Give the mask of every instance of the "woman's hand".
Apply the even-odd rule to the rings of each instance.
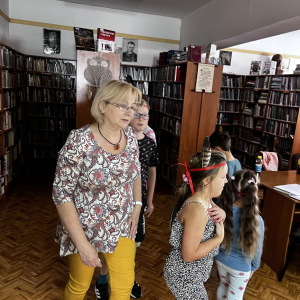
[[[127,223],[130,229],[129,235],[128,237],[133,240],[134,240],[136,235],[138,222],[139,220],[140,213],[141,207],[141,205],[137,205],[139,204],[135,205],[132,213]]]
[[[225,211],[218,206],[211,200],[210,200],[212,207],[208,209],[209,214],[211,218],[212,219],[216,222],[214,223],[223,222],[224,222],[226,218],[226,214]]]
[[[93,246],[87,241],[83,244],[79,246],[81,247],[77,247],[82,262],[89,267],[102,267],[102,265],[97,252]]]
[[[154,207],[152,203],[148,205],[147,204],[147,208],[144,214],[145,215],[148,217],[150,217],[154,210]]]

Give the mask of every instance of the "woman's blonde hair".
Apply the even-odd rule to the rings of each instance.
[[[127,100],[130,93],[133,97],[136,105],[140,104],[142,96],[141,92],[131,84],[116,80],[111,80],[100,87],[95,96],[91,108],[91,114],[94,118],[99,124],[103,124],[104,119],[104,115],[100,112],[99,104],[104,101],[114,103],[120,103]]]

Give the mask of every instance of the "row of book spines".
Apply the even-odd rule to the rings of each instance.
[[[168,163],[169,165],[174,166],[174,169],[177,170],[177,166],[176,165],[178,162],[178,153],[176,153],[172,151],[165,147],[160,147],[162,148],[158,148],[158,151],[160,159],[161,159]]]
[[[27,57],[26,59],[27,63],[27,67],[26,65],[28,71],[42,72],[59,73],[68,74],[72,74],[76,75],[76,65],[69,62],[65,62],[62,60],[56,60],[42,59],[30,57]]]
[[[166,178],[171,184],[171,185],[175,186],[176,184],[176,179],[177,173],[174,168],[170,167],[169,164],[163,161],[161,161],[160,164],[160,169],[159,167],[162,176]]]
[[[28,129],[37,130],[56,130],[69,131],[75,128],[75,120],[53,119],[45,117],[44,119],[42,118],[30,118],[28,121]]]
[[[243,87],[243,77],[241,76],[238,77],[234,76],[227,75],[223,75],[222,78],[221,87],[235,87],[233,88],[239,87]]]
[[[76,110],[74,106],[63,106],[65,107],[59,106],[39,104],[35,105],[29,104],[27,107],[27,115],[31,116],[35,116],[56,117],[75,117],[76,115]]]
[[[27,81],[29,86],[40,87],[50,87],[58,88],[75,89],[76,87],[76,78],[68,76],[69,75],[54,75],[53,78],[48,76],[32,74],[27,74]]]
[[[292,124],[277,122],[279,121],[266,120],[265,127],[265,132],[266,132],[280,136],[286,138],[291,136],[289,135],[294,135],[295,129],[295,125],[290,125]]]
[[[238,125],[239,121],[239,115],[228,114],[224,113],[218,113],[217,118],[217,124],[227,124]]]
[[[185,81],[186,73],[186,67],[185,65],[183,66],[170,66],[162,68],[153,68],[152,71],[152,76],[151,76],[153,81],[163,81],[161,82],[168,81],[178,81],[182,82]]]
[[[151,68],[130,67],[127,66],[121,66],[120,69],[120,79],[126,79],[126,76],[129,75],[131,76],[133,80],[140,80],[151,81]]]
[[[155,128],[155,132],[157,139],[158,143],[158,147],[162,146],[164,147],[168,147],[169,149],[173,149],[174,151],[178,153],[179,149],[179,139],[175,138],[174,137],[173,135],[165,131],[160,129],[161,128],[157,127],[152,126]]]
[[[235,112],[239,112],[240,106],[240,104],[235,102],[220,101],[219,104],[219,111],[226,111]]]
[[[288,94],[280,92],[271,91],[269,100],[269,104],[275,104],[291,106],[300,106],[300,93],[288,93]]]
[[[27,134],[27,143],[30,144],[45,144],[56,145],[60,145],[62,146],[65,142],[67,138],[69,133],[65,132],[30,132],[30,130]]]
[[[58,155],[58,153],[61,149],[61,147],[56,145],[48,146],[40,146],[28,145],[27,149],[27,153],[29,158],[54,158],[56,159]]]
[[[0,64],[5,67],[8,68],[14,68],[15,66],[15,58],[14,51],[13,51],[9,49],[4,46],[2,46],[0,52]]]
[[[286,76],[274,76],[272,79],[271,87],[275,89],[290,90],[299,90],[300,88],[300,76],[290,76],[292,77]]]
[[[220,98],[222,99],[239,100],[241,100],[241,90],[226,89],[222,89],[221,87]]]
[[[66,103],[64,102],[71,103],[76,103],[76,94],[73,92],[69,90],[62,90],[64,91],[59,90],[41,89],[31,88],[27,87],[26,90],[26,96],[27,102],[32,102],[30,101],[37,102],[51,102],[56,103],[54,102],[61,103]]]
[[[151,84],[150,93],[150,94],[159,96],[160,97],[168,97],[172,98],[183,99],[184,97],[184,86],[181,84],[174,84],[158,83],[154,83],[156,84]]]
[[[297,122],[298,113],[298,109],[288,108],[283,108],[275,106],[271,106],[273,107],[268,107],[267,116],[269,118],[286,121],[289,122]]]
[[[235,148],[237,149],[247,153],[250,155],[254,155],[258,150],[258,145],[253,144],[239,139],[238,138],[236,139]]]
[[[165,99],[159,98],[150,98],[149,100],[150,108],[155,110],[173,115],[177,117],[181,117],[182,115],[183,103],[178,101],[170,101]]]

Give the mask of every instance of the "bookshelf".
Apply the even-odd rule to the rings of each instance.
[[[136,88],[137,88],[144,94],[148,95],[149,93],[149,83],[151,80],[151,73],[152,67],[142,66],[132,66],[121,64],[120,69],[120,80],[126,80],[126,76],[129,75],[131,76],[135,84]]]
[[[0,198],[5,197],[7,188],[13,177],[19,173],[24,161],[23,145],[24,141],[24,116],[25,74],[24,72],[25,56],[14,49],[4,44],[0,43],[0,48],[1,52],[0,59],[0,194]]]
[[[283,159],[283,170],[289,169],[290,160],[293,154],[300,152],[300,128],[299,130],[300,122],[298,120],[300,101],[300,76],[288,74],[289,75],[253,75],[243,76],[243,83],[241,103],[237,116],[231,117],[232,123],[228,122],[221,125],[217,123],[216,130],[227,130],[236,137],[235,141],[232,145],[232,150],[234,154],[240,161],[243,167],[253,169],[254,165],[253,157],[256,152],[261,151],[269,151],[279,153]],[[222,105],[220,105],[218,115],[218,123],[222,118]],[[224,79],[229,75],[223,74]]]
[[[70,131],[76,127],[76,61],[38,56],[26,56],[26,102],[27,144],[27,154],[28,158],[40,158],[47,159],[52,158],[56,159],[58,151],[61,149]]]
[[[222,66],[216,66],[215,70],[213,88],[214,93],[201,93],[195,92],[195,88],[198,64],[190,62],[181,63],[156,67],[152,68],[151,80],[149,88],[149,101],[151,109],[149,124],[155,131],[157,138],[158,150],[161,162],[159,168],[160,175],[167,179],[170,184],[174,185],[182,180],[181,174],[184,172],[184,167],[175,165],[179,162],[188,161],[191,155],[196,151],[201,149],[204,137],[211,134],[215,129],[215,121],[217,117],[218,103],[220,92],[222,72]],[[183,168],[178,172],[179,168]]]

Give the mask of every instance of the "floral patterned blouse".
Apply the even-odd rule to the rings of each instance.
[[[140,170],[138,146],[136,138],[130,126],[123,130],[127,139],[127,144],[123,152],[115,155],[107,152],[99,146],[88,124],[80,129],[72,130],[65,144],[59,153],[52,194],[55,205],[73,201],[82,227],[88,240],[95,248],[98,252],[110,253],[114,252],[120,236],[124,237],[128,237],[129,229],[127,222],[130,217],[133,210],[133,184],[140,176]],[[60,244],[60,255],[63,256],[78,253],[77,249],[70,237],[67,231],[60,222],[57,228],[55,240]]]

